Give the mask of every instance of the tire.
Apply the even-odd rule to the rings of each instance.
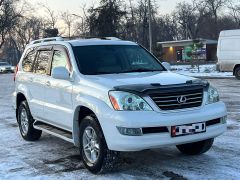
[[[234,70],[234,74],[237,79],[240,80],[240,67],[238,67]]]
[[[22,101],[18,108],[18,112],[17,116],[20,132],[23,138],[27,141],[34,141],[39,140],[40,136],[41,138],[42,131],[38,130],[33,127],[34,120],[31,114],[27,101]]]
[[[210,139],[209,139],[197,142],[185,144],[179,145],[176,146],[180,152],[181,152],[188,155],[198,155],[202,154],[206,152],[212,147],[214,140],[214,138]]]
[[[119,154],[118,152],[109,150],[106,143],[102,130],[98,122],[97,118],[93,115],[90,115],[85,117],[82,121],[80,125],[80,154],[82,158],[84,164],[87,169],[94,174],[103,174],[114,170],[116,167]],[[90,153],[90,150],[92,150],[93,154]],[[84,148],[85,145],[85,150]]]

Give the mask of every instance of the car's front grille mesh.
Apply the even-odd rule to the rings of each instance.
[[[161,110],[173,110],[180,109],[197,107],[201,106],[203,98],[203,88],[199,88],[199,89],[190,90],[186,90],[170,92],[160,93],[162,92],[152,93],[148,95],[151,97],[151,98]]]

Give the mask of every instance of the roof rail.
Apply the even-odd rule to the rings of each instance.
[[[81,40],[87,39],[91,39],[106,40],[122,40],[120,38],[114,37],[99,37],[95,36],[97,37],[93,36],[75,36],[70,38],[68,37],[61,37],[64,39],[68,40],[72,40],[83,39]]]
[[[116,37],[101,37],[97,39],[108,40],[122,40]]]
[[[37,44],[46,42],[57,41],[63,41],[65,40],[61,37],[53,37],[49,38],[45,38],[36,40],[30,42],[31,46],[33,44]]]

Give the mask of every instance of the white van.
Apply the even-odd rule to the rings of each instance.
[[[217,53],[218,59],[218,66],[220,71],[232,71],[234,75],[235,75],[237,79],[240,79],[240,29],[236,30],[231,30],[223,31],[221,32],[219,37]]]

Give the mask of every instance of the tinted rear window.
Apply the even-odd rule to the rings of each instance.
[[[33,49],[29,51],[24,58],[22,62],[22,65],[23,71],[28,72],[32,72],[33,68],[33,64],[35,59],[36,54],[36,50]]]
[[[37,59],[35,65],[35,72],[38,74],[47,74],[49,69],[49,62],[51,58],[52,51],[39,51],[38,54]]]

